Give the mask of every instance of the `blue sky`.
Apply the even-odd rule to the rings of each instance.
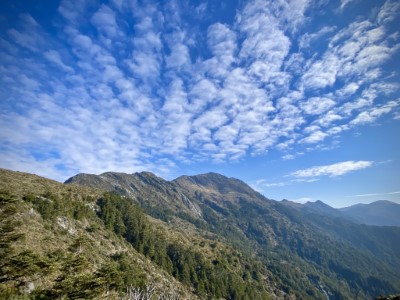
[[[395,0],[377,1],[352,0],[330,1],[326,0],[180,1],[84,0],[40,1],[2,0],[0,7],[0,167],[34,173],[61,181],[80,172],[99,174],[106,171],[133,172],[147,170],[170,180],[182,174],[191,175],[210,171],[241,179],[270,198],[279,200],[284,198],[297,201],[320,200],[337,207],[383,199],[400,202],[400,67],[400,2]]]

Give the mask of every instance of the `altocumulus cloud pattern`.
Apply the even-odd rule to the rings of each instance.
[[[392,62],[399,49],[399,21],[400,1],[392,0],[361,3],[349,0],[335,1],[304,0],[199,2],[183,1],[144,1],[113,0],[100,2],[63,0],[52,9],[32,5],[3,15],[0,43],[1,146],[0,151],[2,167],[38,172],[57,179],[63,179],[80,171],[98,173],[108,170],[131,172],[144,169],[153,170],[160,174],[166,173],[178,163],[209,161],[216,162],[234,161],[250,155],[258,156],[272,149],[282,151],[297,150],[283,157],[291,160],[299,152],[324,146],[327,141],[359,126],[375,122],[385,114],[399,120],[398,76]],[[323,169],[301,170],[293,175],[301,177],[332,173],[332,167]],[[345,165],[357,168],[367,167],[369,162],[356,162]]]

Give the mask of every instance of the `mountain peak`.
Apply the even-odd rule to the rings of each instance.
[[[153,173],[148,171],[140,171],[142,172],[137,172],[132,175],[136,175],[142,176],[146,177],[159,178],[161,177],[159,177]]]
[[[220,174],[212,172],[203,174],[191,176],[181,176],[173,181],[179,185],[194,185],[209,189],[213,189],[221,193],[237,192],[244,193],[255,193],[247,184],[240,180],[235,178],[230,178]]]
[[[95,180],[98,176],[98,175],[86,173],[78,173],[78,174],[71,177],[67,179],[64,183],[68,184],[75,183],[82,181],[91,181]]]
[[[320,200],[315,200],[317,201],[309,201],[304,204],[305,206],[309,206],[325,208],[332,208],[332,207]]]

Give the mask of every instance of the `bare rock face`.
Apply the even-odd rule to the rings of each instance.
[[[67,180],[65,183],[91,187],[118,194],[132,199],[145,207],[150,207],[153,209],[168,210],[168,212],[185,213],[195,218],[200,218],[202,214],[199,206],[187,197],[181,189],[175,183],[163,179],[149,172],[143,172],[130,174],[111,172],[107,172],[99,175],[87,174],[79,174]]]
[[[173,213],[186,214],[196,219],[203,219],[202,209],[201,206],[205,205],[221,211],[232,205],[239,207],[248,203],[256,203],[269,206],[273,202],[270,201],[243,182],[234,178],[229,178],[216,173],[210,173],[193,176],[182,176],[172,181],[168,181],[161,178],[150,172],[143,172],[130,174],[111,172],[107,172],[99,175],[87,174],[79,174],[68,179],[65,183],[90,187],[116,193],[123,196],[128,197],[145,207],[151,208],[153,210],[158,208],[169,213]]]
[[[58,226],[67,231],[69,234],[74,235],[75,235],[77,231],[76,230],[67,217],[63,216],[58,216],[56,220]]]

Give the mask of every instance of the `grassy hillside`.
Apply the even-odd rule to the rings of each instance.
[[[187,288],[152,263],[127,242],[106,227],[96,212],[96,200],[103,194],[99,190],[68,186],[33,175],[4,170],[0,170],[0,203],[1,257],[0,294],[3,299],[26,295],[32,298],[92,298],[119,299],[128,286],[143,287],[149,282],[156,282],[158,289],[174,290],[188,298],[195,298]]]
[[[278,286],[269,279],[269,274],[265,269],[236,250],[217,240],[215,236],[203,237],[195,227],[178,219],[171,220],[170,225],[148,216],[128,198],[104,193],[97,189],[66,185],[29,174],[0,170],[0,216],[1,246],[0,297],[4,299],[52,299],[56,298],[69,299],[121,299],[128,296],[130,291],[145,291],[148,286],[155,287],[155,292],[183,299],[209,298],[254,299],[268,299],[276,294],[281,295]]]

